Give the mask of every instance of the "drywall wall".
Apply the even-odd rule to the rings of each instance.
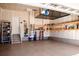
[[[42,19],[36,18],[35,17],[34,22],[36,25],[40,25],[49,24],[50,22],[50,20],[48,19]]]
[[[23,24],[23,20],[26,20],[28,23],[28,14],[26,10],[26,12],[24,11],[18,11],[5,9],[0,8],[0,20],[7,20],[11,21],[13,17],[18,16],[16,17],[20,17],[20,22],[22,22],[21,26],[20,24],[21,28],[21,33],[22,33],[21,35],[23,38],[24,34],[23,36],[24,31]],[[71,15],[61,18],[54,20],[44,19],[40,19],[34,18],[34,16],[32,12],[30,15],[30,23],[33,24],[38,24],[36,25],[40,24],[39,25],[53,23],[59,23],[68,21],[77,20],[78,20],[78,17],[75,15]],[[66,31],[55,32],[45,31],[44,33],[44,37],[50,37],[48,36],[53,37],[64,38],[68,39],[72,39],[75,40],[73,39],[79,40],[78,38],[79,38],[78,34],[79,36],[79,30],[74,31],[76,30],[69,30],[71,31],[68,30]]]
[[[1,14],[0,15],[2,15],[0,19],[1,20],[11,20],[13,16],[14,18],[16,16],[21,18],[21,20],[26,20],[27,18],[27,12],[23,11],[17,11],[5,9],[1,9]]]
[[[65,31],[60,30],[62,31],[57,31],[53,32],[55,31],[50,32],[50,37],[63,38],[65,39],[61,40],[63,39],[59,39],[59,41],[65,41],[69,40],[71,42],[73,40],[79,40],[79,30],[63,30]],[[76,20],[78,20],[78,16],[74,15],[70,15],[72,16],[68,16],[63,18],[55,19],[57,20],[50,22],[53,23],[51,22],[59,23],[67,21]],[[58,40],[57,38],[56,40]],[[74,43],[73,41],[72,43]]]
[[[26,20],[28,26],[28,19],[30,19],[30,24],[34,24],[38,25],[47,24],[49,23],[49,19],[40,19],[34,18],[34,14],[31,10],[30,14],[30,18],[27,16],[29,16],[28,11],[20,11],[14,10],[4,9],[0,8],[0,20],[3,21],[4,20],[13,22],[12,21],[12,19],[16,17],[18,17],[20,21],[20,28],[21,40],[24,36],[24,20]],[[12,26],[14,30],[13,29],[12,33],[17,34],[17,32],[15,31],[17,28],[17,26],[15,30],[14,27],[17,25],[15,24],[13,25]],[[48,32],[44,32],[45,36],[44,34],[45,37],[49,36],[49,33]],[[15,22],[16,22],[16,21],[15,20]]]
[[[26,20],[28,23],[28,18],[29,20],[28,15],[28,11],[22,11],[12,10],[4,9],[0,8],[0,20],[9,20],[9,21],[13,19],[11,18],[18,16],[16,17],[20,17],[20,20]],[[49,19],[42,19],[34,18],[34,15],[32,11],[30,13],[30,24],[34,24],[41,25],[43,22],[43,24],[48,23],[49,23]]]
[[[0,9],[0,15],[1,13],[1,7]],[[1,19],[1,14],[0,17]]]
[[[54,32],[50,33],[50,36],[53,37],[64,38],[68,39],[79,40],[79,30],[66,30],[66,31]]]
[[[63,38],[70,39],[75,39],[75,31],[73,30],[67,30],[63,31],[55,32],[50,33],[50,36],[53,37]]]
[[[12,10],[4,9],[0,8],[0,21],[5,21],[3,20],[7,21],[11,21],[12,25],[11,24],[12,28],[12,34],[18,34],[19,32],[17,29],[19,28],[15,26],[18,24],[15,23],[16,21],[17,20],[13,21],[11,20],[16,17],[19,18],[20,22],[20,26],[21,32],[20,30],[21,38],[24,37],[24,25],[23,27],[24,22],[22,21],[26,20],[27,22],[28,18],[27,15],[27,11],[22,11]]]
[[[59,23],[71,21],[78,20],[78,16],[76,15],[71,14],[71,15],[60,18],[53,20],[50,21],[50,23],[57,23],[55,24]]]
[[[35,24],[38,25],[42,25],[49,24],[51,20],[47,19],[43,19],[35,18]],[[44,37],[46,38],[50,36],[50,32],[48,31],[44,31]]]

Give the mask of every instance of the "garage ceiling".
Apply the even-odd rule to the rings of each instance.
[[[38,7],[34,7],[27,5],[16,3],[0,3],[0,7],[4,9],[14,10],[21,11],[27,11],[27,8],[38,10],[39,8]]]
[[[62,17],[69,15],[69,14],[57,11],[51,10],[49,10],[49,15],[48,16],[42,15],[40,10],[43,8],[35,7],[31,6],[22,4],[14,3],[0,3],[0,7],[4,9],[7,9],[20,11],[27,11],[27,8],[29,8],[33,10],[35,12],[36,12],[37,15],[35,16],[36,18],[47,19],[51,19],[52,20]]]
[[[51,10],[56,10],[56,11],[65,12],[65,13],[70,13],[71,14],[79,15],[79,2],[76,3],[72,3],[73,0],[71,0],[71,2],[69,3],[70,0],[60,0],[60,2],[59,2],[57,0],[55,1],[55,0],[50,0],[52,3],[23,3],[28,5],[32,5],[32,6],[40,7],[40,8],[46,8]],[[65,2],[65,1],[67,1]],[[75,1],[76,1],[76,0]],[[66,3],[67,2],[67,3]]]
[[[66,3],[65,4],[60,4],[60,3],[21,3],[19,4],[19,3],[0,3],[0,7],[2,7],[3,9],[20,10],[20,11],[27,11],[27,8],[31,8],[32,10],[34,10],[34,11],[38,11],[37,13],[39,14],[37,16],[35,16],[36,18],[42,18],[42,19],[55,19],[69,15],[69,14],[76,14],[76,15],[79,15],[79,9],[77,8],[78,6],[76,6],[76,7],[74,6],[73,8],[71,6],[72,4],[69,5],[69,4],[66,5]],[[38,13],[40,8],[41,9],[41,8],[46,8],[46,9],[49,9],[49,15],[48,16],[45,16],[40,13]],[[73,4],[74,5],[74,4]],[[76,4],[77,5],[77,4]],[[75,8],[74,8],[75,7]]]

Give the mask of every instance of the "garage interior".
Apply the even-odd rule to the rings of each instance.
[[[79,10],[74,8],[68,7],[63,5],[52,3],[42,3],[38,4],[42,6],[36,6],[27,4],[15,3],[0,3],[0,56],[70,56],[79,55]],[[47,6],[48,4],[48,8],[43,7],[46,6]]]

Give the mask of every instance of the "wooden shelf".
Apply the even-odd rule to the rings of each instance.
[[[1,43],[6,43],[6,42],[10,43],[11,41],[11,26],[10,22],[1,22],[1,28],[2,32],[1,36],[2,38],[1,39]]]
[[[50,23],[50,25],[48,24],[46,25],[45,23],[44,28],[46,31],[52,31],[50,32],[56,31],[60,31],[73,30],[79,30],[79,21],[74,21],[72,22],[67,22],[56,24],[51,25]]]

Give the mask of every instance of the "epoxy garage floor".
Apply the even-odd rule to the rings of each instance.
[[[9,55],[16,56],[69,56],[78,55],[79,53],[79,46],[72,45],[60,42],[51,40],[45,40],[41,41],[35,41],[27,42],[23,42],[22,44],[8,45],[10,44],[0,45],[0,55],[3,56],[11,56]]]

